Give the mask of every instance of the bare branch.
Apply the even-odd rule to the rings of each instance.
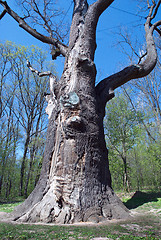
[[[29,61],[27,59],[27,66],[31,71],[31,72],[35,73],[40,77],[49,76],[50,86],[50,90],[51,94],[55,97],[54,88],[56,84],[56,78],[50,71],[44,72],[40,72],[32,67]]]
[[[146,52],[139,58],[138,65],[140,63],[143,58],[147,55],[147,52]]]
[[[156,30],[161,37],[161,30],[157,28],[156,24],[153,24],[153,26],[151,23],[149,24],[151,28],[152,25],[154,28],[154,30]],[[158,24],[158,26],[161,25],[161,24]]]
[[[125,68],[121,71],[106,78],[99,83],[96,87],[96,91],[99,99],[101,103],[105,106],[106,102],[113,97],[114,97],[114,90],[127,82],[132,79],[145,77],[146,76],[153,70],[157,62],[157,53],[153,36],[154,31],[157,26],[161,25],[161,21],[159,21],[153,24],[151,24],[152,14],[156,6],[155,1],[153,1],[153,5],[150,7],[149,14],[146,21],[145,26],[146,39],[147,49],[146,59],[142,62],[137,64],[132,65]],[[158,4],[157,6],[157,11],[158,9]]]
[[[128,33],[124,33],[127,35],[125,35],[120,32],[121,33],[119,33],[124,40],[125,43],[128,44],[134,54],[139,58],[140,58],[139,54],[135,51],[133,47],[129,36]],[[123,49],[124,51],[126,50],[124,49]],[[121,43],[120,41],[119,43]]]
[[[88,7],[87,1],[76,0],[75,3],[76,4],[80,2],[83,8],[83,11],[81,10],[83,14],[80,14],[80,18],[83,15],[84,26],[83,31],[83,35],[85,36],[86,40],[86,45],[88,44],[89,49],[91,49],[91,51],[90,56],[88,56],[93,62],[94,58],[94,54],[96,47],[96,41],[95,43],[96,35],[96,29],[99,17],[111,4],[114,0],[98,0],[94,3],[89,6]],[[76,34],[78,33],[74,30],[77,29],[74,25],[75,24],[76,26],[76,22],[73,17],[73,28],[71,28],[71,34],[70,36],[74,35],[72,34],[74,33],[76,37],[74,38],[76,39],[77,38]],[[78,17],[75,15],[78,14],[78,11],[74,11],[74,15],[73,15],[78,21]],[[74,40],[72,37],[72,41],[70,45],[72,46],[74,42]],[[78,9],[76,8],[75,8],[76,10]]]
[[[58,40],[52,37],[48,37],[43,35],[34,29],[29,26],[24,20],[23,18],[22,18],[9,7],[6,1],[0,1],[0,4],[4,7],[4,11],[5,11],[13,18],[18,22],[20,27],[22,28],[34,37],[39,40],[45,43],[47,43],[56,46],[60,51],[63,56],[66,56],[67,50],[67,46],[62,43]]]
[[[150,5],[149,0],[147,0],[148,9],[149,7],[150,9]]]
[[[93,27],[93,31],[95,31],[98,20],[101,14],[111,5],[114,0],[97,0],[96,2],[89,6],[89,8],[87,12],[87,17],[85,18],[87,18],[89,23],[90,23],[91,26],[91,23]]]
[[[156,30],[161,36],[161,30],[156,27],[161,26],[161,20],[159,21],[158,21],[152,25],[150,25],[153,31],[154,30]]]
[[[161,3],[161,0],[159,0],[155,9],[154,13],[152,17],[154,19],[158,11],[158,9]]]
[[[97,11],[99,15],[99,16],[111,5],[114,0],[97,0],[96,2],[89,6],[92,8],[96,10],[97,10]]]
[[[27,66],[31,71],[35,73],[40,77],[49,76],[53,74],[49,71],[45,72],[40,72],[32,67],[29,61],[27,59]]]
[[[7,12],[6,9],[4,9],[0,16],[0,20],[4,17]]]
[[[154,0],[151,1],[153,2],[152,6],[149,6],[150,11],[149,12],[147,19],[149,22],[153,19],[152,15],[155,8],[156,4]]]
[[[35,6],[34,11],[41,17],[44,22],[44,26],[46,30],[47,30],[50,35],[50,37],[53,37],[52,30],[48,23],[48,22],[44,16],[42,15],[36,2],[34,0],[33,3]]]

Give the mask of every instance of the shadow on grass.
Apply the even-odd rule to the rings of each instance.
[[[8,200],[9,199],[0,199],[0,205],[7,204],[13,204],[17,203],[22,202],[26,199],[23,198],[19,198],[19,199],[10,200],[12,199]]]
[[[134,209],[146,203],[151,202],[156,202],[159,200],[156,198],[161,198],[161,192],[151,192],[147,193],[139,191],[136,191],[132,197],[133,198],[129,199],[127,202],[124,202],[125,206],[129,209]]]

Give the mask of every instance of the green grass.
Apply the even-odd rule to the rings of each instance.
[[[15,203],[0,203],[0,212],[5,212],[9,213],[13,211],[13,209],[21,203],[23,202],[17,202]]]
[[[135,221],[121,222],[118,224],[114,223],[104,226],[99,226],[99,225],[91,227],[92,226],[52,226],[40,225],[12,224],[0,223],[0,239],[5,240],[13,239],[16,240],[21,240],[30,239],[34,240],[39,239],[57,239],[61,240],[70,239],[68,240],[77,239],[91,239],[95,237],[106,237],[112,239],[117,239],[126,240],[133,239],[135,240],[140,239],[151,240],[155,240],[159,239],[159,226],[157,221],[150,218],[143,221],[143,219]],[[138,231],[136,226],[140,226],[140,222],[142,224]],[[152,223],[155,227],[152,229],[151,227]]]
[[[138,239],[155,240],[159,239],[158,230],[158,226],[154,229],[148,228],[152,225],[146,225],[139,230],[134,228],[129,228],[126,226],[134,226],[138,225],[138,220],[137,223],[129,222],[128,223],[124,222],[117,224],[111,224],[108,226],[98,226],[90,227],[78,226],[80,227],[72,226],[64,227],[60,226],[28,225],[10,224],[0,223],[0,239],[5,240],[13,239],[17,240],[34,239],[57,239],[62,240],[69,239],[91,239],[95,237],[106,237],[112,239],[116,239],[127,240],[132,239],[136,240]],[[153,225],[155,223],[159,223],[152,221]],[[151,222],[149,218],[148,224]],[[147,224],[147,220],[146,223]]]
[[[161,209],[161,192],[142,192],[138,191],[131,197],[127,196],[123,196],[122,200],[127,207],[127,208],[132,209],[142,210],[144,211],[157,210]]]
[[[54,240],[55,239],[64,240],[66,239],[71,240],[90,239],[98,237],[105,237],[110,240],[112,239],[123,240],[157,240],[161,239],[160,219],[161,199],[160,193],[143,193],[139,192],[132,195],[126,194],[122,195],[122,199],[126,205],[130,209],[135,210],[138,212],[145,213],[144,215],[138,216],[130,220],[126,221],[122,221],[116,222],[112,221],[108,224],[104,225],[99,224],[91,226],[86,225],[78,226],[58,226],[47,224],[49,225],[41,225],[19,224],[0,223],[0,239],[5,240],[26,240],[30,239],[33,240],[50,239]],[[8,204],[0,204],[0,211],[11,212],[15,206],[20,203]]]

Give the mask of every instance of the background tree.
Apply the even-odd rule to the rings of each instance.
[[[35,37],[43,42],[50,44],[53,48],[59,50],[52,54],[53,60],[59,54],[65,55],[65,62],[63,74],[59,82],[51,82],[55,79],[50,75],[51,88],[48,99],[50,110],[48,127],[46,145],[40,178],[34,190],[25,202],[14,211],[13,219],[21,221],[38,221],[62,223],[70,223],[80,221],[100,221],[101,219],[124,218],[128,216],[127,210],[114,193],[111,187],[111,178],[109,170],[107,151],[104,136],[103,121],[106,103],[114,97],[114,90],[125,83],[132,79],[143,77],[149,74],[155,66],[157,61],[157,54],[153,37],[154,30],[160,32],[157,27],[161,24],[161,20],[154,23],[151,22],[156,16],[161,1],[159,0],[156,5],[153,0],[145,23],[147,50],[146,59],[140,63],[128,66],[121,71],[104,79],[95,87],[96,69],[94,62],[94,56],[96,48],[96,29],[99,18],[104,11],[112,4],[113,0],[98,0],[89,6],[86,0],[74,0],[74,6],[68,46],[64,44],[52,35],[47,36],[40,34],[38,30],[33,29],[27,22],[26,17],[20,17],[10,8],[6,2],[0,1],[1,5],[5,8],[0,17],[2,17],[7,13],[17,21],[22,28]],[[30,3],[33,8],[36,6],[36,11],[39,15],[40,10],[36,0],[32,1],[23,1]],[[46,0],[46,4],[52,1]],[[46,23],[47,19],[45,15]]]
[[[158,187],[158,183],[160,182],[160,173],[156,170],[160,170],[161,166],[159,159],[160,157],[160,152],[159,148],[160,142],[160,105],[161,101],[160,96],[160,62],[159,59],[154,71],[144,78],[144,81],[139,79],[130,81],[122,87],[124,93],[128,98],[130,102],[132,107],[135,112],[139,109],[144,112],[144,119],[141,119],[142,136],[140,136],[140,140],[138,141],[136,147],[132,150],[136,151],[134,155],[131,153],[134,159],[138,162],[141,167],[138,172],[141,173],[140,180],[137,178],[141,183],[140,187],[142,186],[152,188]],[[130,34],[122,30],[121,34],[122,40],[120,40],[119,44],[124,51],[125,52],[125,45],[128,45],[131,51],[125,53],[127,57],[129,58],[126,60],[132,63],[136,61],[144,61],[146,54],[146,50],[144,45],[143,47],[144,51],[139,48],[141,44],[134,42],[134,40]],[[156,34],[156,43],[158,53],[158,57],[160,57],[160,39]],[[136,48],[140,50],[138,55]],[[152,181],[148,183],[148,178]],[[144,166],[151,166],[150,168],[148,167],[147,168]],[[144,54],[142,59],[141,54]],[[151,155],[148,155],[150,151]],[[153,160],[151,163],[151,158]],[[146,144],[146,147],[143,145]]]
[[[37,181],[37,177],[39,174],[42,162],[42,154],[44,147],[44,136],[46,131],[47,121],[45,111],[46,103],[44,95],[44,92],[48,91],[49,86],[48,81],[48,77],[44,77],[39,80],[38,76],[33,74],[26,66],[26,60],[28,59],[40,68],[45,67],[46,63],[46,55],[38,48],[33,46],[29,48],[22,46],[17,46],[9,41],[4,44],[1,44],[1,59],[5,56],[7,60],[5,66],[5,61],[1,63],[3,74],[1,83],[1,96],[2,110],[0,125],[1,123],[1,135],[0,142],[1,149],[0,188],[2,191],[1,197],[12,197],[17,195],[19,189],[21,196],[27,196],[28,192],[30,193]],[[53,65],[48,63],[47,69],[54,70]]]
[[[132,163],[132,159],[130,165],[133,169],[130,176],[133,187],[135,186],[135,179],[137,179],[137,189],[146,187],[147,188],[157,188],[160,181],[160,175],[157,170],[161,168],[161,165],[158,160],[160,156],[160,152],[158,147],[160,143],[160,103],[160,60],[159,62],[160,54],[160,39],[157,34],[155,37],[156,41],[156,45],[158,53],[158,62],[156,68],[149,75],[144,78],[144,81],[139,79],[130,81],[122,87],[123,92],[130,102],[133,110],[136,112],[140,109],[144,114],[144,119],[139,119],[141,120],[140,125],[142,135],[140,135],[135,144],[135,146],[132,150],[129,157],[136,160]],[[138,41],[138,38],[134,38],[131,33],[126,30],[128,29],[122,28],[120,31],[119,37],[121,37],[118,43],[121,48],[122,52],[127,56],[127,61],[131,63],[144,61],[147,54],[145,45],[143,45],[142,51],[140,47],[142,43]],[[148,182],[148,178],[150,178],[152,182]],[[133,163],[138,162],[138,166]],[[133,173],[134,168],[137,172]],[[149,148],[151,153],[149,156]],[[152,149],[155,151],[152,153]],[[152,157],[154,161],[151,161]],[[152,156],[156,156],[154,158]]]
[[[12,181],[14,177],[11,173],[13,170],[15,165],[16,153],[17,143],[19,135],[18,126],[18,121],[16,121],[15,116],[14,116],[12,111],[15,99],[15,95],[16,85],[14,80],[9,83],[8,84],[8,80],[9,76],[12,80],[13,75],[12,70],[12,65],[10,62],[11,53],[12,51],[8,43],[4,45],[2,43],[0,52],[1,58],[0,62],[1,70],[1,74],[0,97],[0,125],[1,129],[0,146],[1,151],[0,156],[0,194],[2,194],[2,189],[5,184],[5,192],[4,192],[6,199],[10,193],[13,181]]]
[[[112,167],[116,168],[112,162],[113,155],[117,156],[122,160],[123,164],[123,170],[124,168],[122,175],[123,186],[126,192],[130,190],[129,167],[128,154],[129,150],[131,150],[136,143],[136,140],[139,134],[138,129],[139,128],[138,123],[142,117],[142,115],[140,111],[135,112],[130,103],[128,99],[128,98],[123,95],[121,95],[114,99],[107,105],[105,118],[104,123],[106,140],[107,144],[112,152],[111,154],[110,152],[111,165],[111,169]],[[120,160],[119,162],[119,167],[116,169],[120,168]]]

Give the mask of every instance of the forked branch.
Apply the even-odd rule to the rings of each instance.
[[[29,33],[31,35],[42,42],[47,43],[53,45],[60,50],[60,53],[64,56],[66,56],[67,50],[68,49],[67,46],[62,43],[58,40],[52,37],[48,37],[44,35],[43,35],[36,30],[31,27],[25,22],[23,18],[22,18],[15,12],[10,8],[6,1],[2,1],[0,0],[0,4],[4,7],[4,10],[0,16],[1,16],[0,19],[7,13],[13,18],[14,18],[17,23],[18,21],[19,26]]]
[[[140,62],[137,64],[131,65],[125,68],[121,71],[106,78],[99,83],[96,87],[96,92],[99,100],[101,104],[105,105],[107,101],[114,97],[114,90],[120,86],[133,79],[141,78],[147,76],[154,68],[157,62],[157,53],[153,36],[153,33],[156,28],[157,27],[161,25],[161,20],[153,24],[151,24],[151,20],[156,16],[156,14],[161,3],[161,0],[159,0],[158,4],[156,6],[155,1],[153,1],[153,5],[150,7],[149,14],[146,21],[145,26],[146,39],[147,49],[146,59],[142,62]]]

